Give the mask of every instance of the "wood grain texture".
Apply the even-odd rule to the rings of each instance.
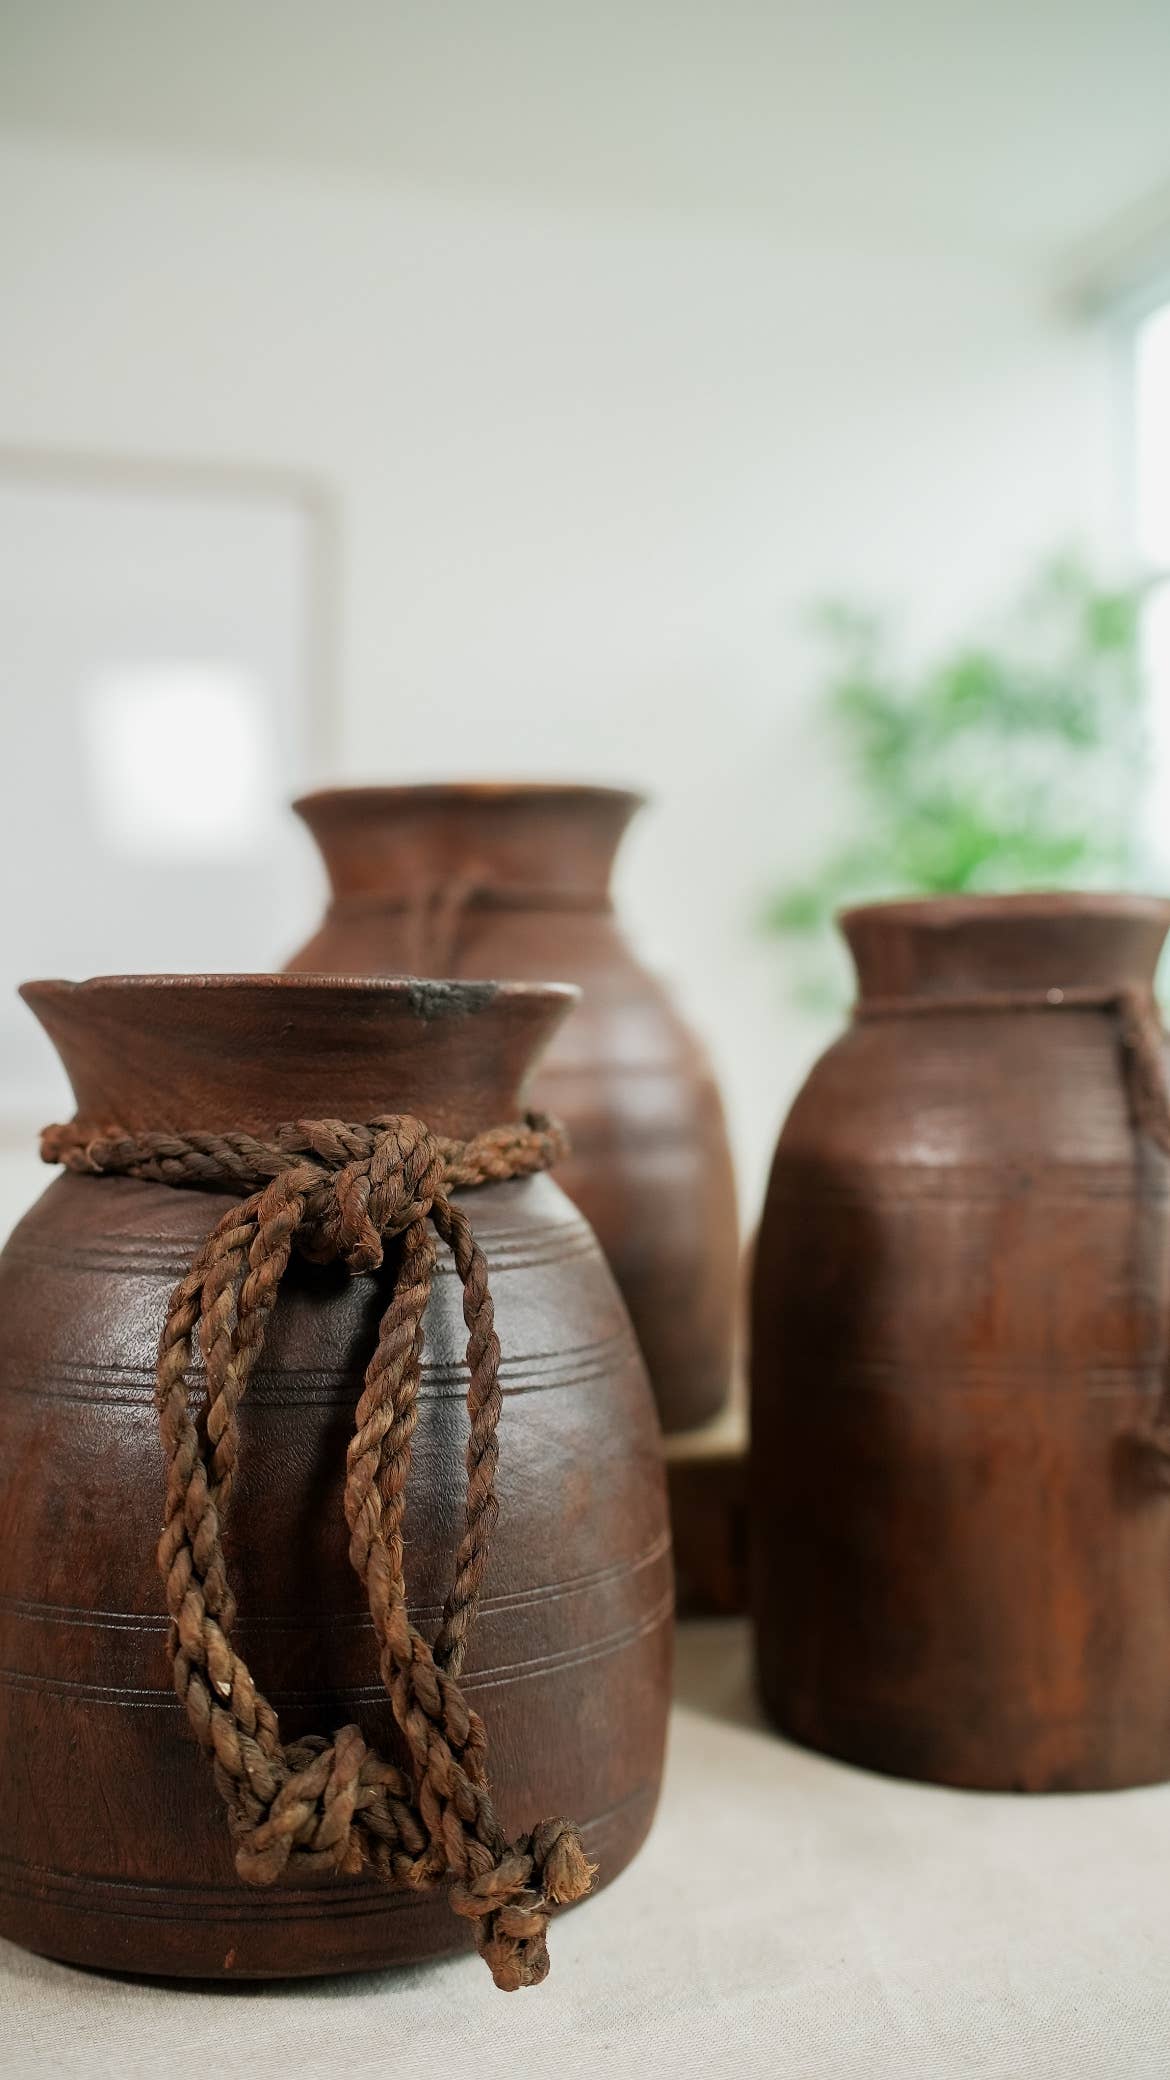
[[[155,1548],[161,1517],[161,1456],[152,1401],[155,1345],[173,1282],[228,1199],[123,1178],[59,1178],[21,1223],[0,1260],[0,1685],[0,1933],[60,1958],[117,1969],[203,1977],[308,1975],[418,1959],[471,1939],[437,1894],[392,1894],[370,1879],[333,1879],[257,1893],[236,1880],[220,1800],[171,1687]],[[633,1855],[651,1823],[661,1770],[670,1677],[671,1563],[659,1435],[645,1371],[620,1295],[587,1223],[550,1178],[536,1176],[459,1195],[489,1259],[503,1355],[499,1522],[465,1684],[488,1726],[496,1799],[511,1829],[561,1810],[577,1818],[604,1885]],[[237,1065],[249,1125],[261,1133],[311,1102],[337,1116],[424,1109],[460,1135],[514,1114],[529,1051],[560,1008],[555,992],[476,992],[430,1016],[403,986],[276,979],[216,987],[109,985],[33,992],[38,1009],[58,1035],[87,1116],[155,1125],[231,1124]],[[242,1468],[228,1533],[243,1650],[291,1736],[355,1722],[389,1754],[399,1752],[361,1589],[349,1565],[341,1498],[346,1446],[386,1282],[298,1262],[290,1272],[242,1411]],[[407,1575],[414,1618],[429,1634],[436,1626],[462,1521],[466,1424],[460,1283],[443,1271],[432,1295],[407,1518]]]
[[[1102,1009],[945,1011],[947,995],[1149,984],[1170,916],[1170,905],[1140,898],[1061,896],[878,906],[845,917],[862,998],[935,997],[935,1013],[855,1024],[822,1058],[795,1102],[779,1143],[758,1244],[753,1311],[752,1499],[754,1592],[762,1695],[779,1726],[807,1744],[894,1773],[992,1789],[1088,1789],[1152,1782],[1170,1775],[1170,1504],[1164,1451],[1170,1302],[1170,1165],[1130,1120],[1117,1017]]]

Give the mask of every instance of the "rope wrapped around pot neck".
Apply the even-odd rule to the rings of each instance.
[[[1119,1022],[1123,1066],[1134,1122],[1166,1155],[1170,1156],[1170,1094],[1165,1055],[1166,1036],[1155,994],[1148,986],[1100,988],[1073,986],[1030,990],[908,996],[895,995],[863,997],[854,1006],[853,1017],[857,1024],[891,1018],[977,1013],[1087,1011],[1114,1012]]]
[[[332,897],[328,913],[328,923],[344,923],[356,918],[393,915],[403,918],[405,969],[411,973],[442,975],[460,973],[459,951],[470,913],[480,911],[569,913],[604,916],[612,914],[612,901],[607,892],[590,886],[519,884],[502,883],[485,869],[474,868],[417,885],[405,891],[353,891]]]
[[[566,1146],[561,1128],[539,1114],[460,1142],[440,1137],[406,1113],[357,1126],[334,1120],[297,1120],[263,1140],[244,1133],[89,1133],[77,1122],[44,1130],[41,1157],[77,1173],[111,1174],[245,1195],[217,1221],[171,1298],[157,1356],[156,1403],[167,1463],[165,1519],[157,1556],[168,1604],[174,1683],[199,1741],[211,1755],[241,1878],[257,1885],[331,1868],[352,1875],[368,1864],[394,1887],[429,1885],[446,1877],[453,1910],[474,1921],[477,1946],[505,1991],[541,1982],[549,1969],[545,1936],[552,1906],[583,1897],[594,1877],[575,1826],[556,1818],[509,1842],[493,1805],[487,1774],[485,1729],[458,1682],[498,1513],[495,1494],[500,1354],[485,1258],[451,1192],[548,1169]],[[275,1713],[232,1643],[237,1608],[221,1542],[240,1456],[239,1411],[293,1248],[316,1264],[342,1259],[353,1276],[378,1270],[389,1238],[401,1238],[391,1293],[357,1407],[344,1493],[350,1560],[366,1590],[384,1681],[409,1762],[408,1773],[370,1749],[356,1726],[285,1745]],[[409,1621],[404,1574],[403,1523],[423,1350],[423,1320],[437,1259],[437,1237],[450,1249],[463,1287],[470,1425],[465,1523],[438,1634],[430,1646]],[[196,1334],[203,1358],[206,1404],[201,1428],[190,1414],[186,1379]]]

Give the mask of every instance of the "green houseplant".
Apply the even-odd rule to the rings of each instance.
[[[818,610],[814,623],[828,660],[819,713],[850,792],[847,838],[829,846],[810,876],[776,887],[762,909],[764,929],[790,943],[795,994],[812,1007],[839,1001],[846,986],[830,923],[840,905],[885,897],[1034,887],[1132,885],[1142,878],[1143,852],[1139,818],[1145,727],[1139,636],[1141,586],[1105,586],[1077,559],[1050,562],[985,639],[962,644],[917,672],[899,666],[885,619],[855,606],[832,604]]]

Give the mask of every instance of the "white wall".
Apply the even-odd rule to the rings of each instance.
[[[832,782],[803,737],[812,690],[799,610],[828,589],[894,597],[924,640],[1011,586],[1031,557],[1072,538],[1109,543],[1117,524],[1113,371],[1107,343],[1049,308],[1043,280],[960,252],[828,249],[722,219],[430,199],[370,185],[20,143],[0,141],[0,442],[291,466],[321,473],[337,491],[343,518],[339,645],[343,701],[331,778],[572,774],[646,784],[658,802],[631,840],[621,891],[641,944],[673,980],[714,1049],[728,1092],[748,1206],[757,1198],[777,1120],[817,1036],[785,1007],[779,953],[753,938],[752,911],[768,879],[825,837],[838,813]]]

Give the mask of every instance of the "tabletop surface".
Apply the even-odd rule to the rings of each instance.
[[[766,1730],[751,1699],[749,1637],[739,1622],[682,1627],[668,1773],[655,1831],[633,1867],[608,1890],[553,1925],[551,1978],[537,1991],[501,1996],[475,1956],[373,1976],[259,1987],[183,1989],[73,1971],[0,1944],[0,2073],[132,2076],[163,2073],[298,2074],[492,2080],[608,2074],[820,2080],[1072,2080],[1165,2080],[1170,2071],[1170,1941],[1164,1917],[1170,1867],[1170,1787],[1096,1796],[1017,1798],[953,1792],[871,1776],[792,1747]]]

